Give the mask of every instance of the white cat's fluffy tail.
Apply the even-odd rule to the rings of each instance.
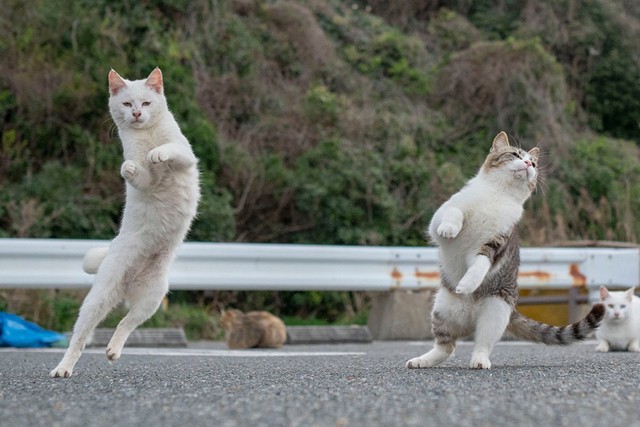
[[[97,273],[99,267],[102,262],[106,256],[109,249],[109,247],[97,247],[88,250],[85,255],[83,260],[82,267],[85,272],[91,274]]]

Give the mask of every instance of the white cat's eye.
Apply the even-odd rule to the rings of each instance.
[[[613,304],[608,304],[609,309],[610,308],[613,308]]]
[[[622,305],[620,306],[622,310],[623,309],[627,306],[625,305]]]
[[[123,102],[123,105],[127,107],[131,107],[133,105],[129,102]]]
[[[142,103],[142,106],[149,106],[151,102],[148,102],[146,101]]]

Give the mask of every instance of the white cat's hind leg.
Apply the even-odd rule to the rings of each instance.
[[[131,254],[136,252],[135,246],[130,244],[119,236],[111,244],[108,251],[97,272],[94,283],[82,304],[74,328],[69,346],[57,367],[50,372],[50,377],[70,377],[77,362],[81,355],[88,337],[98,325],[106,316],[124,297],[123,283],[125,274],[134,260]]]
[[[477,322],[475,340],[476,342],[469,367],[476,369],[491,369],[491,364],[489,357],[494,346],[501,338],[510,320],[512,309],[502,298],[496,297],[491,297],[483,302],[478,315]]]
[[[138,284],[134,284],[133,288],[136,288],[136,292],[127,296],[127,300],[131,303],[131,307],[128,313],[119,323],[114,333],[107,346],[106,353],[108,359],[114,361],[120,358],[125,343],[129,336],[137,327],[148,319],[156,312],[168,290],[168,283],[165,268],[152,274],[147,273],[142,275],[143,281]],[[158,265],[162,265],[165,261],[157,261]]]
[[[88,337],[95,328],[104,318],[121,300],[122,296],[120,290],[121,279],[120,275],[116,273],[116,277],[112,277],[106,269],[102,269],[106,273],[97,276],[96,281],[82,304],[78,317],[74,326],[73,334],[68,348],[58,366],[50,372],[50,377],[61,377],[66,378],[71,376],[74,368],[81,355]]]

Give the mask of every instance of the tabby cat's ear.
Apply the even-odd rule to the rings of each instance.
[[[162,94],[163,92],[163,80],[162,73],[160,68],[156,67],[151,73],[146,80],[145,84],[150,88],[156,91],[157,93]]]
[[[536,147],[534,147],[528,152],[529,154],[535,162],[537,162],[539,157],[539,149]]]
[[[507,134],[503,131],[502,131],[494,138],[492,146],[491,151],[501,151],[506,150],[510,146]]]
[[[115,95],[121,90],[126,87],[126,83],[119,75],[115,70],[111,69],[108,75],[109,89],[111,96]]]

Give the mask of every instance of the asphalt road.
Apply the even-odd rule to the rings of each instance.
[[[461,343],[453,358],[437,368],[410,371],[404,367],[405,361],[429,349],[432,343],[396,342],[377,342],[357,345],[288,346],[280,350],[229,351],[220,343],[196,343],[186,349],[171,350],[126,348],[122,358],[114,363],[107,362],[102,350],[87,349],[70,379],[52,379],[47,375],[63,355],[61,351],[0,349],[0,426],[331,426],[640,426],[640,353],[595,353],[595,341],[564,348],[509,342],[499,343],[492,356],[493,368],[487,372],[467,369],[472,347],[470,343]]]

